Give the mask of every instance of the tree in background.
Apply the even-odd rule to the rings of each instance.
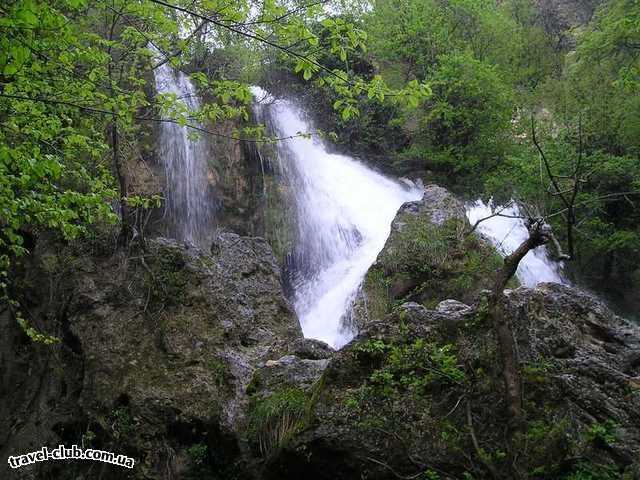
[[[510,122],[513,114],[513,101],[509,87],[502,78],[497,68],[475,58],[469,53],[452,53],[439,56],[437,69],[429,77],[433,93],[432,98],[413,114],[416,126],[412,135],[412,146],[402,153],[404,157],[428,158],[429,166],[439,172],[468,174],[472,172],[489,170],[498,164],[502,153],[511,140]]]
[[[640,8],[636,2],[614,0],[602,4],[589,24],[576,32],[576,49],[566,55],[562,71],[545,79],[534,93],[531,104],[522,110],[522,117],[526,119],[530,110],[535,111],[543,133],[549,160],[562,172],[567,170],[567,159],[574,158],[578,149],[583,151],[585,167],[589,173],[583,184],[578,202],[583,220],[576,225],[576,235],[579,240],[574,262],[569,266],[579,281],[608,294],[630,313],[637,312],[638,305],[633,292],[640,288],[640,238],[638,200],[634,193],[640,188],[640,83],[640,60],[638,46],[640,42]],[[540,192],[535,189],[538,172],[535,148],[523,141],[507,156],[500,169],[488,175],[488,191],[492,193],[508,192],[535,204],[540,204]],[[563,228],[558,227],[565,220],[560,216],[551,219],[561,240],[566,240]],[[526,135],[526,122],[522,122],[520,133]]]

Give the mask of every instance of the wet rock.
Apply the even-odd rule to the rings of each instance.
[[[404,302],[415,302],[434,308],[443,299],[453,299],[472,304],[479,292],[490,287],[491,278],[501,263],[501,258],[490,244],[473,235],[467,235],[470,229],[463,204],[444,188],[434,185],[427,185],[422,200],[407,203],[401,207],[392,224],[390,236],[374,264],[367,274],[354,309],[355,326],[362,329],[368,322],[382,319],[396,304]]]
[[[400,231],[407,226],[405,213],[411,216],[427,216],[433,224],[441,226],[448,220],[458,220],[466,217],[464,205],[458,200],[446,189],[437,185],[426,185],[423,197],[420,201],[409,202],[402,206],[398,212],[397,217],[392,224],[392,232]]]
[[[436,310],[441,313],[447,315],[467,315],[472,313],[472,309],[467,305],[463,303],[456,300],[449,299],[441,302],[436,306]]]
[[[294,341],[289,349],[291,353],[303,359],[315,360],[326,359],[330,358],[334,354],[335,350],[323,341],[310,338],[302,338]]]
[[[301,390],[307,392],[311,389],[329,363],[329,359],[323,359],[313,360],[300,358],[294,355],[287,355],[275,360],[269,360],[260,368],[255,373],[249,388],[249,392],[253,394],[258,394],[263,397],[268,396],[278,390],[289,387],[293,387]]]

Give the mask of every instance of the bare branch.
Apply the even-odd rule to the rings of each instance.
[[[532,140],[542,159],[546,172],[556,191],[567,208],[569,208],[569,203],[562,193],[561,194],[561,189],[558,184],[555,177],[552,172],[547,158],[538,141],[535,128],[535,122],[534,117],[532,112],[531,117]]]
[[[600,196],[593,199],[583,201],[575,204],[574,207],[582,206],[600,201],[609,199],[616,200],[616,197],[625,197],[629,195],[640,195],[640,191],[630,191],[626,192],[619,192]],[[566,208],[546,216],[547,219],[560,215],[567,212]]]
[[[508,208],[513,204],[513,200],[512,200],[491,215],[480,219],[476,221],[472,227],[466,234],[466,237],[473,233],[482,222],[498,216],[509,218],[525,218],[521,216],[515,216],[505,215],[501,213]]]
[[[472,441],[472,443],[479,459],[494,479],[499,478],[498,474],[494,466],[486,460],[486,455],[481,448],[477,439],[473,423],[471,408],[469,400],[467,400],[466,405],[466,410],[467,424]]]
[[[564,253],[561,245],[557,238],[553,233],[554,232],[549,232],[549,236],[555,247],[558,255],[558,258],[562,260],[571,260],[571,256],[568,255]]]

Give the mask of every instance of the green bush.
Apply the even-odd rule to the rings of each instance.
[[[466,376],[463,370],[459,365],[453,346],[449,344],[439,345],[419,338],[409,342],[386,343],[381,340],[372,339],[354,346],[354,351],[357,356],[365,355],[367,359],[376,359],[380,365],[371,373],[363,385],[346,398],[346,406],[353,409],[357,408],[360,401],[365,400],[368,395],[384,398],[405,394],[415,395],[417,397],[424,395],[428,390],[437,386],[457,385],[465,382]]]

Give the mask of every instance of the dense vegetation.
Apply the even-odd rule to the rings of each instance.
[[[123,241],[131,235],[136,209],[149,203],[129,190],[124,165],[136,152],[136,140],[149,123],[171,120],[184,124],[205,118],[213,124],[229,118],[247,118],[248,83],[277,77],[283,69],[299,77],[322,105],[331,105],[320,124],[353,149],[368,154],[385,170],[434,178],[467,194],[491,196],[501,202],[514,197],[547,214],[563,210],[558,195],[544,195],[539,176],[539,153],[531,142],[532,119],[538,126],[540,141],[558,175],[568,175],[580,157],[581,185],[577,200],[578,246],[577,270],[590,284],[639,285],[640,237],[636,194],[640,186],[640,60],[640,6],[631,0],[576,3],[574,12],[521,0],[497,2],[482,0],[383,0],[367,3],[346,1],[329,10],[313,5],[266,2],[257,8],[249,3],[130,1],[103,2],[19,0],[4,4],[0,22],[1,68],[0,185],[2,271],[6,271],[12,258],[23,254],[41,229],[56,229],[69,239],[90,232],[96,224],[121,220]],[[175,97],[151,98],[149,84],[154,67],[168,61],[177,68],[187,69],[212,99],[200,112],[187,112]],[[261,128],[246,128],[236,138],[261,137]],[[552,218],[558,228],[565,220],[560,213]],[[197,133],[220,135],[216,130]]]
[[[233,264],[242,278],[258,276],[266,264],[252,245],[224,257],[229,265],[192,267],[195,259],[149,241],[144,252],[123,248],[105,264],[80,265],[100,248],[142,246],[149,211],[162,205],[162,197],[137,190],[131,166],[142,162],[155,126],[165,121],[188,127],[192,136],[204,135],[252,145],[286,140],[269,137],[265,127],[252,122],[250,84],[262,84],[273,93],[302,96],[322,135],[385,172],[444,184],[463,198],[493,200],[497,206],[516,200],[541,230],[553,223],[558,257],[568,253],[577,280],[613,295],[629,308],[637,307],[640,284],[640,36],[640,3],[636,0],[575,0],[572,5],[526,0],[341,0],[333,2],[294,0],[6,0],[0,9],[0,314],[9,309],[27,335],[38,343],[59,345],[77,366],[81,354],[67,315],[68,302],[53,312],[53,295],[41,318],[61,323],[56,331],[27,323],[17,292],[37,289],[19,281],[21,264],[41,241],[59,252],[42,257],[43,279],[70,277],[113,299],[121,297],[120,277],[128,279],[123,309],[97,316],[87,338],[102,346],[106,337],[95,333],[112,324],[123,349],[99,358],[120,360],[127,353],[146,355],[122,331],[145,341],[154,332],[148,369],[131,360],[130,367],[155,374],[153,362],[167,354],[171,370],[143,381],[154,387],[163,382],[168,396],[203,408],[203,418],[219,420],[224,395],[244,393],[246,376],[256,368],[283,367],[277,362],[262,364],[262,355],[284,355],[285,326],[267,335],[255,319],[295,320],[280,292],[280,272],[269,262],[269,292],[275,291],[273,308],[245,308],[245,284],[222,274]],[[511,470],[522,451],[528,478],[615,479],[608,466],[583,462],[582,454],[594,445],[608,452],[618,427],[608,418],[593,418],[572,444],[562,445],[570,427],[554,416],[567,392],[551,398],[553,370],[568,369],[577,347],[558,343],[553,329],[562,324],[571,343],[578,336],[573,317],[599,313],[576,293],[569,310],[564,291],[517,290],[534,312],[524,316],[496,342],[492,335],[516,313],[499,303],[510,276],[500,280],[507,264],[455,218],[436,226],[427,218],[406,220],[395,250],[382,254],[363,285],[375,293],[367,309],[378,319],[379,337],[361,338],[340,352],[325,352],[313,361],[338,359],[310,391],[279,384],[267,394],[252,381],[244,441],[260,456],[270,456],[309,426],[311,410],[324,401],[330,414],[343,414],[371,439],[399,426],[424,444],[425,433],[439,432],[439,447],[460,453],[476,471]],[[582,374],[627,401],[638,386],[626,378],[637,374],[637,356],[625,356],[625,381],[599,365],[612,365],[614,351],[633,350],[606,327],[590,320],[592,330],[577,357],[598,360]],[[498,374],[507,370],[502,338],[512,352],[529,337],[549,341],[548,352],[527,362],[509,359],[529,390],[515,396],[521,404],[518,429],[506,425]],[[204,100],[200,110],[191,112],[176,94],[154,94],[154,70],[166,63],[190,75]],[[199,431],[214,425],[198,425],[195,429],[173,425],[187,443],[193,478],[212,478],[212,438]],[[114,442],[133,435],[139,420],[123,398],[94,430]],[[434,308],[446,297],[478,304],[455,314],[455,325],[432,320],[425,307]],[[489,419],[490,451],[478,447],[472,423],[472,407]],[[232,368],[228,347],[242,353],[254,347],[261,352]],[[83,294],[75,307],[80,316],[97,307],[92,296]],[[240,333],[227,333],[229,318],[246,309]],[[207,341],[194,341],[181,330],[213,329]],[[78,254],[64,254],[73,239],[90,240]],[[267,294],[256,286],[250,298],[260,305]],[[194,380],[182,398],[174,390],[184,390],[184,371]],[[466,428],[474,438],[472,451],[459,434]],[[601,410],[602,397],[587,397],[590,408]],[[435,342],[431,323],[448,330]],[[421,460],[423,478],[439,477]],[[184,340],[185,361],[171,349]],[[541,325],[535,336],[526,330],[536,319]],[[495,286],[488,298],[478,296],[479,289]],[[588,393],[594,383],[586,383],[573,393]],[[606,344],[598,358],[591,344]],[[202,398],[190,401],[204,384]],[[406,323],[411,314],[424,318]],[[441,419],[430,431],[426,423]]]
[[[359,115],[345,120],[325,109],[326,127],[335,129],[341,141],[377,162],[379,168],[398,174],[420,174],[470,197],[483,196],[503,204],[512,199],[528,204],[532,216],[543,215],[552,223],[561,242],[567,242],[567,212],[559,191],[572,191],[575,178],[578,185],[575,201],[575,253],[571,267],[578,280],[602,291],[603,285],[632,311],[638,306],[630,299],[639,286],[640,232],[637,227],[640,178],[638,143],[640,131],[640,62],[638,58],[640,10],[637,3],[628,1],[576,2],[572,7],[515,0],[504,2],[453,0],[449,1],[387,0],[374,2],[371,9],[353,20],[368,33],[368,50],[351,63],[353,72],[362,72],[374,79],[378,75],[393,85],[415,80],[429,84],[433,94],[417,108],[403,108],[362,94]],[[533,126],[537,131],[538,143],[557,181],[557,190],[541,172],[541,153],[532,140]],[[320,110],[325,96],[334,97],[334,92],[315,93]]]

